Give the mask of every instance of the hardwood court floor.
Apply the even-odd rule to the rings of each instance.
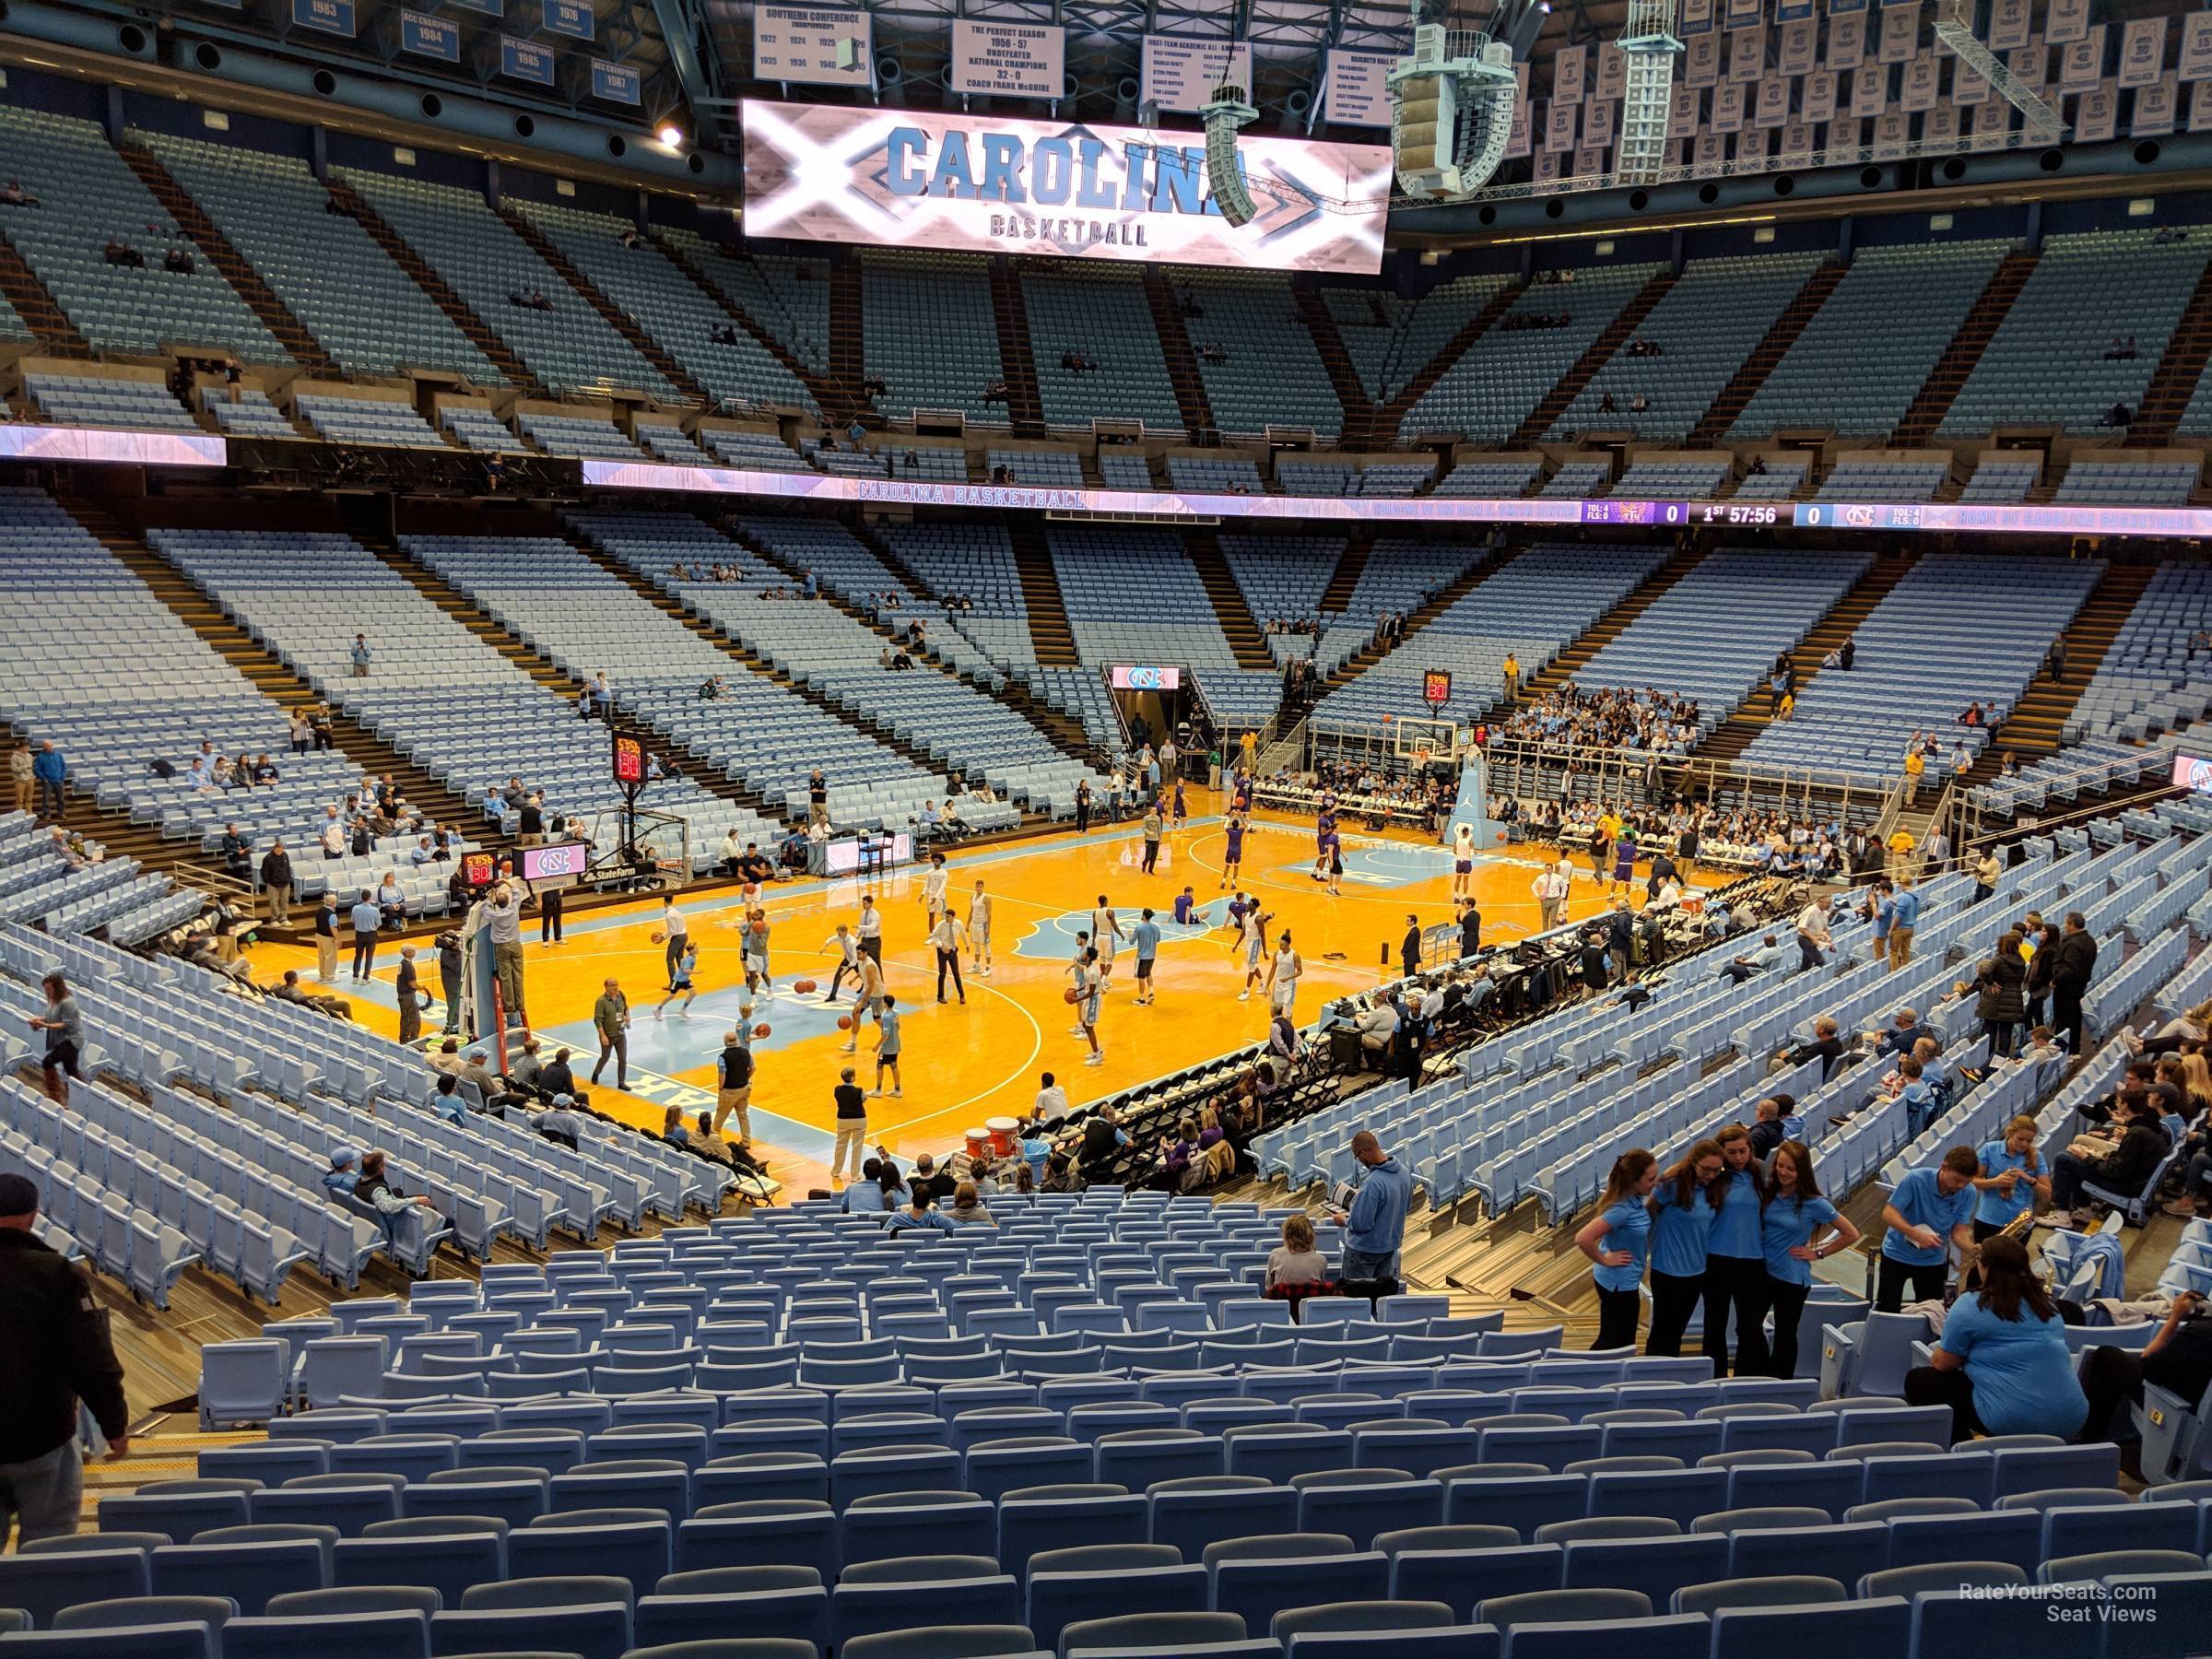
[[[884,912],[886,979],[903,1014],[903,1094],[870,1101],[869,1139],[902,1155],[944,1149],[989,1117],[1025,1112],[1049,1070],[1078,1104],[1264,1036],[1269,1014],[1261,992],[1239,1003],[1243,964],[1224,918],[1230,893],[1220,886],[1225,840],[1209,791],[1190,791],[1194,824],[1168,837],[1159,872],[1140,873],[1134,822],[951,853],[948,895],[964,920],[978,878],[994,900],[994,973],[968,977],[968,1004],[935,1002],[934,953],[925,942],[922,869],[911,867],[867,885]],[[712,1107],[715,1056],[744,997],[735,895],[687,905],[700,953],[697,1005],[653,1018],[665,982],[657,903],[597,912],[571,921],[564,944],[539,946],[534,922],[524,924],[527,1000],[546,1046],[569,1045],[580,1082],[598,1054],[589,1013],[605,977],[620,982],[633,1008],[629,1090],[594,1089],[594,1105],[658,1130],[664,1106]],[[1312,820],[1262,814],[1247,835],[1240,884],[1275,912],[1269,937],[1288,927],[1307,965],[1295,1015],[1312,1020],[1326,1000],[1392,978],[1408,914],[1430,927],[1454,919],[1448,853],[1412,832],[1346,832],[1343,894],[1332,897],[1312,877]],[[863,1088],[874,1084],[875,1028],[864,1027],[854,1056],[841,1055],[836,1008],[788,989],[800,977],[827,987],[837,953],[828,943],[837,922],[856,918],[863,884],[852,879],[768,889],[775,996],[759,1002],[752,1021],[771,1028],[757,1043],[752,1133],[792,1197],[826,1182],[839,1067],[854,1064]],[[1100,1030],[1106,1060],[1092,1067],[1064,998],[1076,936],[1100,893],[1108,895],[1126,931],[1147,904],[1162,927],[1154,1006],[1132,1006],[1133,951],[1124,943]],[[1519,937],[1538,921],[1530,886],[1542,849],[1488,854],[1474,873],[1486,940]],[[369,1028],[394,1033],[396,947],[385,946],[368,990],[350,986],[342,959],[338,985]],[[257,978],[312,964],[312,952],[274,945],[255,951]],[[1172,902],[1187,883],[1208,923],[1200,928],[1171,925]],[[1571,916],[1604,908],[1584,862],[1577,873]],[[436,986],[433,953],[418,955],[426,985]]]

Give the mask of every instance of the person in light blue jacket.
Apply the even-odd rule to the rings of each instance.
[[[1347,1281],[1367,1281],[1394,1277],[1412,1192],[1411,1174],[1382,1150],[1374,1133],[1363,1129],[1354,1135],[1349,1150],[1365,1170],[1351,1207],[1340,1216],[1346,1230],[1342,1275]]]

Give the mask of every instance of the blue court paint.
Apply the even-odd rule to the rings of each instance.
[[[1451,874],[1453,860],[1448,850],[1424,845],[1386,841],[1354,844],[1347,840],[1343,846],[1344,881],[1371,887],[1395,888],[1414,885]],[[1269,873],[1284,878],[1311,877],[1314,861],[1309,857],[1300,864],[1273,866]]]
[[[1072,960],[1078,934],[1090,930],[1091,910],[1072,911],[1034,923],[1014,947],[1013,954],[1030,959],[1065,963]],[[1203,923],[1186,925],[1174,923],[1171,911],[1156,911],[1153,920],[1160,931],[1161,947],[1191,944],[1213,936],[1225,941],[1232,937],[1226,927],[1230,900],[1218,897],[1196,907]],[[1114,912],[1124,935],[1116,949],[1117,958],[1134,957],[1134,947],[1127,935],[1141,918],[1141,908],[1124,909],[1117,907]]]

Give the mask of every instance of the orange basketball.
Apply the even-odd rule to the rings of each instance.
[[[758,885],[750,882],[742,885],[741,891],[742,897],[748,901],[756,898],[759,892]]]
[[[794,992],[801,994],[812,994],[818,988],[817,982],[811,979],[801,979],[794,982]]]
[[[656,929],[650,934],[651,942],[657,945],[665,942],[666,935],[662,930]]]
[[[1080,999],[1080,994],[1075,987],[1071,986],[1065,990],[1063,994],[1065,1002],[1070,1005],[1077,1003]]]
[[[848,1031],[853,1029],[853,1021],[852,1017],[848,1015],[841,1015],[836,1021],[837,1029],[842,1031]]]
[[[763,1023],[756,1026],[753,1033],[756,1039],[766,1039],[771,1034],[771,1028],[767,1024]]]

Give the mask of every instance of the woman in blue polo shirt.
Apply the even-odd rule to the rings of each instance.
[[[1719,1180],[1724,1166],[1724,1151],[1716,1140],[1699,1140],[1659,1184],[1652,1201],[1653,1221],[1651,1257],[1652,1321],[1646,1354],[1677,1358],[1688,1320],[1704,1293],[1708,1241],[1714,1217],[1709,1191]]]
[[[1576,1244],[1591,1261],[1602,1314],[1594,1349],[1633,1347],[1641,1307],[1640,1287],[1648,1252],[1652,1223],[1647,1201],[1658,1179],[1657,1160],[1652,1152],[1639,1147],[1620,1155],[1614,1164],[1596,1217],[1577,1234]]]
[[[1762,1182],[1753,1159],[1748,1131],[1742,1124],[1731,1124],[1715,1138],[1724,1155],[1724,1171],[1711,1191],[1714,1213],[1707,1245],[1702,1351],[1712,1360],[1716,1378],[1729,1375],[1728,1327],[1732,1310],[1735,1317],[1738,1375],[1765,1375],[1769,1356],[1759,1316],[1765,1279],[1765,1260],[1760,1230]]]
[[[1929,1366],[1909,1371],[1904,1381],[1905,1398],[1912,1405],[1945,1405],[1953,1410],[1953,1444],[1983,1431],[1993,1434],[2045,1433],[2072,1441],[2088,1418],[2088,1401],[2077,1377],[2056,1305],[2034,1277],[2026,1249],[2016,1238],[1991,1238],[1980,1253],[1983,1285],[1979,1293],[1960,1296],[1949,1310]]]
[[[1811,1288],[1811,1264],[1855,1244],[1860,1233],[1819,1191],[1811,1153],[1802,1141],[1783,1142],[1772,1156],[1771,1182],[1761,1215],[1764,1285],[1752,1328],[1759,1328],[1770,1308],[1775,1320],[1770,1373],[1785,1381],[1794,1375],[1801,1316]]]
[[[1877,1312],[1899,1312],[1908,1281],[1916,1300],[1941,1299],[1947,1280],[1948,1251],[1954,1244],[1971,1254],[1973,1241],[1970,1226],[1976,1197],[1972,1183],[1980,1166],[1975,1150],[1962,1145],[1947,1149],[1937,1167],[1912,1170],[1899,1182],[1882,1213],[1886,1230],[1881,1246],[1875,1305]]]
[[[2004,1229],[2033,1206],[2033,1182],[2046,1173],[2038,1147],[2039,1131],[2035,1118],[2021,1115],[2008,1122],[2002,1138],[1983,1145],[1978,1153],[1978,1172],[1971,1182],[1977,1193],[1972,1220],[1972,1235],[1977,1244]]]

